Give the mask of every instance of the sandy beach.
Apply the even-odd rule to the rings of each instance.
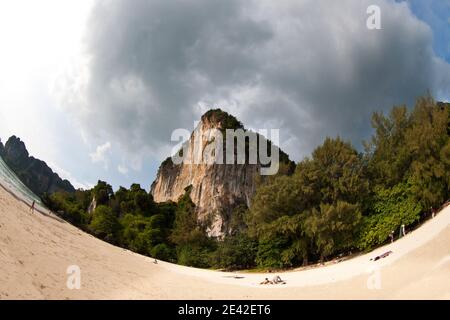
[[[272,278],[275,274],[249,273],[230,273],[185,267],[159,261],[156,265],[153,259],[113,246],[87,234],[49,213],[31,212],[27,205],[0,187],[0,299],[450,299],[450,206],[443,210],[436,217],[398,241],[369,253],[338,263],[306,270],[277,273],[286,281],[286,285],[258,285],[266,277]],[[69,289],[67,285],[67,268],[74,265],[79,266],[81,273],[81,289]],[[393,252],[387,257],[374,262],[369,259],[388,251]]]

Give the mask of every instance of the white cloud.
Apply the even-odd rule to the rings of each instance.
[[[96,151],[92,153],[89,154],[90,158],[93,163],[103,163],[105,167],[106,170],[108,166],[108,156],[110,155],[111,151],[111,142],[107,142],[102,145],[97,146]]]
[[[127,175],[129,171],[127,167],[123,165],[118,165],[118,172],[124,175]]]

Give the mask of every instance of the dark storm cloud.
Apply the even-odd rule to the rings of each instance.
[[[339,134],[358,143],[369,132],[370,114],[375,110],[385,110],[398,103],[409,103],[428,90],[438,91],[449,82],[444,72],[449,65],[433,56],[431,30],[412,15],[406,5],[387,1],[308,1],[232,1],[197,0],[179,1],[117,0],[99,2],[94,9],[87,29],[88,79],[82,92],[82,102],[68,105],[87,133],[118,141],[127,150],[135,152],[143,148],[157,150],[170,144],[170,135],[173,129],[183,127],[189,129],[207,107],[220,107],[233,113],[248,126],[256,128],[281,128],[282,145],[296,158],[305,155],[326,136]],[[366,29],[367,7],[376,2],[381,8],[382,30],[370,30]]]

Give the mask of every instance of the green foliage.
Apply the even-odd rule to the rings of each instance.
[[[297,214],[292,216],[285,216],[281,217],[267,225],[262,226],[263,232],[262,239],[268,238],[271,239],[279,238],[283,240],[285,244],[281,253],[281,261],[283,267],[291,267],[294,265],[298,265],[300,262],[307,263],[308,259],[308,243],[311,241],[306,232],[305,226],[306,214]]]
[[[113,209],[118,215],[122,215],[127,213],[131,213],[146,216],[150,216],[154,214],[158,211],[154,202],[152,195],[148,193],[137,184],[133,184],[129,190],[122,187],[112,196],[111,195],[110,203]]]
[[[195,241],[197,239],[202,237],[202,233],[198,225],[197,220],[197,215],[195,209],[195,205],[192,201],[189,195],[191,190],[187,190],[184,196],[180,197],[175,213],[175,217],[174,226],[171,237],[171,241],[178,245],[187,243]]]
[[[95,198],[97,202],[98,205],[108,205],[110,199],[113,195],[113,191],[111,185],[110,185],[103,181],[99,180],[97,184],[92,190],[92,194]]]
[[[147,254],[148,255],[151,251],[152,247],[161,242],[157,232],[154,238],[150,223],[150,219],[142,216],[137,215],[127,214],[120,221],[123,229],[122,232],[122,244],[133,251],[143,254]]]
[[[333,254],[350,249],[354,246],[356,235],[356,231],[361,220],[361,214],[359,206],[354,204],[350,204],[339,200],[335,205],[321,204],[319,209],[313,209],[311,215],[309,215],[306,221],[306,232],[309,233],[314,242],[317,252],[322,259]]]
[[[165,212],[169,213],[171,212],[166,206],[166,204],[162,204],[161,207],[166,209],[162,213],[158,213],[151,216],[145,216],[140,213],[142,208],[138,208],[134,214],[128,213],[120,220],[122,227],[121,241],[124,246],[136,252],[147,255],[153,256],[159,259],[171,261],[173,260],[174,253],[173,249],[168,242],[168,238],[172,228],[172,222],[173,220],[170,214],[165,215]],[[158,207],[154,206],[154,210],[158,211]]]
[[[89,225],[89,228],[94,235],[104,240],[112,243],[116,243],[120,229],[120,225],[117,218],[109,207],[102,205],[97,207],[93,214],[93,218]]]
[[[172,262],[176,262],[176,254],[175,250],[164,243],[160,243],[155,246],[151,249],[150,256],[151,256],[157,259]]]
[[[178,264],[188,266],[202,268],[206,268],[211,265],[210,260],[211,252],[210,248],[195,244],[190,243],[188,244],[183,244],[177,247],[177,260]]]
[[[205,267],[210,265],[210,256],[214,246],[214,241],[207,237],[205,227],[199,224],[196,211],[195,210],[195,206],[190,197],[191,187],[187,187],[185,190],[185,194],[179,199],[175,215],[174,227],[169,238],[177,247],[177,255],[178,263],[184,265],[198,267]]]
[[[418,100],[413,110],[409,113],[405,107],[394,107],[389,117],[376,113],[373,118],[373,124],[376,131],[371,143],[367,144],[369,163],[369,174],[375,185],[389,188],[406,181],[411,182],[411,191],[423,207],[438,206],[448,197],[449,185],[449,173],[448,154],[446,149],[449,139],[448,132],[449,114],[447,109],[438,106],[431,97],[423,97]]]
[[[442,164],[445,168],[446,173],[443,177],[443,181],[445,185],[445,187],[443,191],[442,191],[444,194],[444,198],[447,198],[450,192],[450,139],[449,139],[446,144],[441,150],[440,155],[441,162]]]
[[[231,214],[229,225],[229,232],[231,236],[235,236],[247,232],[248,228],[246,220],[249,214],[248,212],[249,212],[248,208],[246,204],[241,204],[234,208]]]
[[[282,268],[289,267],[302,263],[307,265],[309,256],[320,255],[322,258],[345,250],[354,245],[355,229],[359,224],[361,217],[360,207],[368,193],[369,185],[365,175],[365,163],[363,159],[349,143],[343,142],[340,138],[334,139],[327,138],[324,143],[315,150],[311,159],[306,159],[298,164],[295,174],[291,176],[280,176],[268,180],[258,188],[247,218],[251,234],[257,237],[259,241],[259,246],[257,260],[260,267]]]
[[[228,270],[247,269],[251,268],[255,266],[255,260],[258,246],[258,242],[244,234],[239,234],[241,235],[226,237],[224,241],[223,241],[218,244],[217,249],[212,256],[212,264],[215,268],[219,268]]]
[[[258,237],[258,251],[256,260],[259,267],[280,268],[292,267],[301,263],[307,263],[308,259],[308,244],[310,240],[306,234],[304,228],[305,214],[297,214],[292,216],[283,216],[269,223],[261,224],[259,227],[261,231]],[[273,244],[274,248],[268,248]]]
[[[372,122],[375,132],[370,143],[366,143],[366,150],[369,160],[369,170],[372,180],[375,184],[381,184],[390,187],[400,182],[407,171],[410,161],[410,156],[406,149],[403,148],[405,140],[405,133],[410,126],[408,112],[406,106],[394,107],[391,112],[389,118],[380,113],[373,113]]]
[[[278,269],[285,267],[285,266],[282,260],[282,253],[285,247],[286,248],[288,244],[286,239],[280,238],[274,237],[276,238],[264,238],[259,241],[258,249],[256,259],[256,263],[259,268],[263,268]]]
[[[401,224],[410,225],[419,220],[422,208],[413,195],[411,186],[407,183],[401,183],[389,189],[377,188],[372,205],[373,210],[372,215],[363,218],[363,224],[360,233],[357,245],[360,249],[365,250],[370,249],[385,242],[392,231],[398,231]]]
[[[313,194],[319,194],[321,199],[317,198],[314,207],[316,207],[320,204],[333,204],[339,201],[345,201],[349,203],[355,204],[363,200],[368,190],[368,182],[364,170],[364,163],[361,155],[353,148],[351,144],[343,141],[339,137],[335,139],[326,138],[323,144],[314,150],[311,160],[307,160],[299,165],[297,172],[302,183],[314,191]]]
[[[301,187],[297,184],[297,180],[290,176],[279,176],[260,186],[257,191],[253,199],[248,218],[249,225],[254,233],[258,233],[262,230],[258,227],[265,223],[269,223],[285,215],[292,215],[301,212],[304,208],[305,196]]]
[[[172,229],[174,223],[177,206],[177,204],[173,202],[169,201],[170,202],[158,203],[156,204],[156,208],[157,212],[165,217],[166,223],[167,228]]]
[[[44,204],[50,209],[55,212],[63,218],[73,224],[83,228],[87,224],[90,222],[90,218],[86,211],[90,203],[91,192],[87,191],[78,190],[73,193],[65,192],[56,192],[50,195],[44,194],[42,198]]]

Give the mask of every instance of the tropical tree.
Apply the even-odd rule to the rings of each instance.
[[[317,252],[322,260],[330,255],[350,249],[355,247],[355,240],[357,237],[357,229],[361,220],[361,213],[358,204],[352,204],[342,201],[337,201],[336,204],[322,204],[319,209],[312,209],[312,213],[308,217],[305,224],[306,233],[313,239]]]
[[[103,205],[99,205],[95,210],[93,214],[92,220],[89,225],[89,230],[96,236],[106,241],[113,243],[117,243],[118,236],[120,229],[120,225],[117,218],[109,207]]]

